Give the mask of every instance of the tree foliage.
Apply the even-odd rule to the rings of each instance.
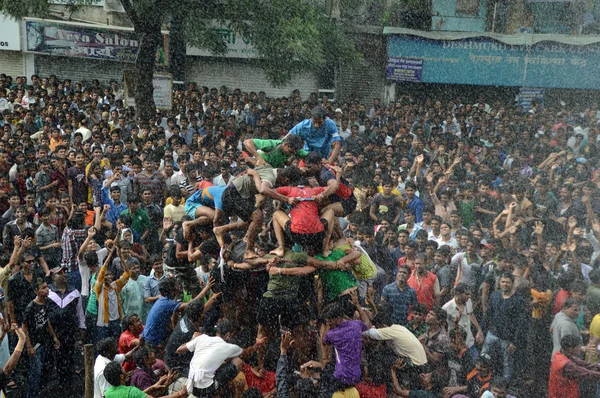
[[[185,19],[187,42],[195,46],[210,49],[216,56],[226,53],[226,46],[222,37],[214,31],[215,24],[228,27],[240,35],[251,39],[259,55],[259,61],[271,84],[278,86],[284,85],[300,72],[315,71],[327,64],[337,65],[342,64],[348,65],[360,61],[361,55],[356,50],[353,42],[346,34],[347,24],[329,21],[328,1],[312,0],[231,0],[212,7],[190,9]],[[363,0],[347,0],[343,7],[356,5]]]
[[[227,49],[224,37],[217,33],[215,28],[224,26],[251,40],[258,53],[258,62],[273,86],[283,86],[301,72],[316,71],[326,65],[350,65],[360,61],[361,57],[347,33],[352,20],[348,18],[355,14],[364,0],[341,0],[342,20],[336,22],[330,21],[329,14],[330,0],[182,0],[120,0],[137,33],[141,35],[140,47],[136,64],[138,71],[138,93],[141,84],[144,88],[139,94],[145,98],[136,98],[137,104],[148,104],[148,109],[139,109],[145,118],[153,114],[152,87],[151,77],[154,69],[153,62],[154,52],[160,40],[160,31],[164,24],[176,18],[183,23],[186,42],[194,46],[208,49],[215,55],[224,55]],[[48,0],[0,0],[0,10],[16,17],[48,17],[50,9]],[[82,6],[92,4],[98,0],[67,0],[66,6],[73,11]]]

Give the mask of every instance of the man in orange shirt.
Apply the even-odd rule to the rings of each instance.
[[[548,387],[548,398],[580,398],[578,380],[589,380],[597,382],[600,381],[600,365],[588,363],[578,358],[581,352],[580,340],[576,336],[570,335],[565,335],[561,340],[561,350],[557,352],[553,355],[550,371]]]
[[[414,262],[415,268],[407,282],[407,284],[415,290],[417,294],[417,298],[419,302],[427,306],[428,311],[431,311],[434,305],[439,305],[440,288],[439,281],[436,275],[426,270],[425,255],[421,253],[416,255]]]

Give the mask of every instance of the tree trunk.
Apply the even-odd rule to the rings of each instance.
[[[146,122],[155,116],[156,109],[153,97],[153,75],[155,67],[156,53],[158,47],[163,39],[161,32],[161,25],[155,27],[144,26],[145,29],[137,31],[141,37],[135,65],[136,73],[136,89],[135,94],[136,112],[138,120]]]
[[[171,21],[169,36],[169,69],[172,74],[175,81],[185,81],[185,70],[186,48],[184,34],[183,24],[182,22],[185,17],[185,15],[174,17]]]

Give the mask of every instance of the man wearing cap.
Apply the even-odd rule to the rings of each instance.
[[[341,150],[342,139],[333,120],[326,116],[326,112],[323,107],[317,106],[311,110],[311,114],[312,118],[304,120],[290,130],[290,134],[298,135],[304,139],[305,143],[304,149],[310,152],[314,151],[319,153],[329,163],[336,161]]]
[[[588,363],[578,358],[582,350],[580,338],[572,335],[564,335],[561,340],[561,349],[553,355],[550,370],[548,386],[548,398],[580,398],[579,385],[579,380],[588,380],[596,382],[600,381],[600,365]]]

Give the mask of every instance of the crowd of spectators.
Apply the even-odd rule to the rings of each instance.
[[[598,354],[600,339],[600,209],[598,153],[600,111],[595,105],[533,104],[529,109],[488,98],[470,102],[455,98],[447,101],[404,94],[388,104],[355,98],[340,102],[312,93],[306,98],[296,89],[289,97],[271,98],[264,93],[189,85],[174,91],[173,110],[158,112],[152,120],[138,120],[134,109],[125,107],[120,83],[74,82],[51,76],[11,77],[0,73],[0,288],[0,387],[8,397],[56,396],[57,385],[65,397],[82,397],[82,344],[95,344],[94,397],[392,397],[600,397]]]

